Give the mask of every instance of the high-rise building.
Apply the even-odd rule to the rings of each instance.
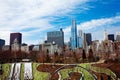
[[[83,35],[82,30],[79,30],[78,33],[77,46],[78,48],[82,48],[83,42]]]
[[[92,38],[91,33],[86,33],[86,41],[88,46],[92,44]]]
[[[110,40],[114,42],[114,34],[109,34],[108,36],[108,40]]]
[[[1,39],[0,40],[0,50],[2,50],[2,48],[5,44],[5,40]]]
[[[10,36],[10,46],[13,44],[15,39],[17,39],[19,45],[20,44],[22,43],[22,34],[20,33],[11,33]]]
[[[71,49],[73,50],[77,48],[77,29],[76,22],[77,21],[73,20],[72,21],[71,34]]]
[[[119,32],[117,33],[116,34],[116,41],[120,41],[120,32]]]
[[[54,41],[55,43],[55,44],[59,45],[57,46],[63,48],[64,46],[64,33],[62,29],[59,30],[61,31],[57,31],[47,32],[47,42],[53,43]]]
[[[14,39],[16,40],[14,40],[12,45],[11,46],[11,50],[14,51],[19,51],[21,46],[21,44],[19,44],[17,38]]]
[[[108,40],[108,35],[106,29],[104,32],[104,40]]]

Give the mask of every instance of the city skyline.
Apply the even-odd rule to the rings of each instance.
[[[21,1],[13,0],[10,1],[6,0],[2,0],[4,1],[0,1],[0,11],[1,15],[0,16],[0,31],[1,33],[0,38],[5,40],[7,45],[8,43],[9,45],[10,33],[18,32],[22,33],[23,37],[23,43],[32,44],[30,43],[35,44],[42,43],[43,41],[47,39],[47,32],[52,31],[57,31],[61,28],[63,28],[65,38],[65,42],[69,41],[70,39],[71,33],[72,19],[75,19],[76,21],[77,27],[78,29],[77,30],[81,29],[83,32],[92,34],[92,39],[95,40],[93,39],[103,40],[104,35],[103,37],[104,30],[107,30],[108,34],[115,34],[116,32],[120,32],[120,9],[119,4],[120,6],[120,1],[118,0],[111,0],[107,1],[101,0],[65,0],[61,2],[61,0],[50,0],[52,1],[47,0],[38,0],[40,1],[34,0],[26,0],[28,1],[20,0]]]

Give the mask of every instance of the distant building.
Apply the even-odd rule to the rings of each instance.
[[[64,46],[64,33],[62,29],[59,30],[61,31],[57,31],[47,32],[47,41],[48,43],[52,43],[55,42],[59,47],[63,48]]]
[[[18,41],[16,37],[15,40],[14,40],[12,45],[11,46],[12,51],[17,51],[21,50],[21,46]]]
[[[116,35],[116,41],[120,41],[120,33],[119,31]]]
[[[59,51],[58,49],[58,45],[53,43],[44,43],[42,46],[42,50],[46,52],[48,50],[50,54],[54,54],[54,52]]]
[[[1,39],[0,40],[0,50],[2,50],[2,48],[5,44],[5,40]]]
[[[2,48],[3,52],[4,51],[10,50],[10,45],[4,45]]]
[[[108,40],[108,35],[106,29],[104,32],[104,40]]]
[[[88,46],[92,44],[92,38],[91,33],[86,33],[86,41]]]
[[[83,42],[83,35],[82,30],[79,30],[78,33],[77,46],[78,48],[82,48]]]
[[[32,51],[34,47],[34,45],[29,45],[29,51]]]
[[[108,40],[110,40],[114,42],[114,34],[109,34],[108,36]]]
[[[28,52],[29,52],[29,46],[28,45],[24,43],[24,44],[21,45],[21,51]]]
[[[93,53],[97,53],[99,49],[99,40],[95,40],[93,41],[92,42],[92,47],[91,45],[93,52]]]
[[[31,50],[34,51],[40,51],[42,49],[42,45],[34,45],[33,49]]]
[[[77,33],[77,29],[76,22],[77,21],[73,20],[72,21],[71,34],[71,49],[73,50],[77,48],[77,38],[78,40]]]
[[[17,39],[19,45],[20,44],[22,43],[22,34],[20,33],[11,33],[10,36],[10,47],[12,45],[15,39]]]

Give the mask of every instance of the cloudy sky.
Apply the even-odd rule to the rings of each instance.
[[[47,32],[57,30],[57,31],[61,28],[63,28],[65,36],[65,42],[69,41],[70,36],[71,20],[74,19],[76,20],[77,24],[77,28],[83,30],[83,32],[88,33],[92,33],[92,36],[93,40],[96,39],[102,40],[103,38],[103,33],[106,29],[109,34],[116,34],[116,32],[120,32],[120,0],[0,0],[0,38],[4,39],[6,40],[6,44],[9,44],[9,39],[10,33],[15,32],[21,32],[23,37],[22,40],[22,42],[30,44],[35,44],[42,43],[46,38],[46,36]]]

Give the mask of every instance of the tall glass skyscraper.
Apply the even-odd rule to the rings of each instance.
[[[82,48],[83,44],[83,35],[82,30],[79,30],[78,33],[77,46],[78,48]]]
[[[72,21],[71,34],[71,49],[73,50],[77,48],[77,29],[76,22],[77,21],[73,20]]]
[[[86,33],[86,41],[88,46],[92,44],[92,38],[91,33]]]

